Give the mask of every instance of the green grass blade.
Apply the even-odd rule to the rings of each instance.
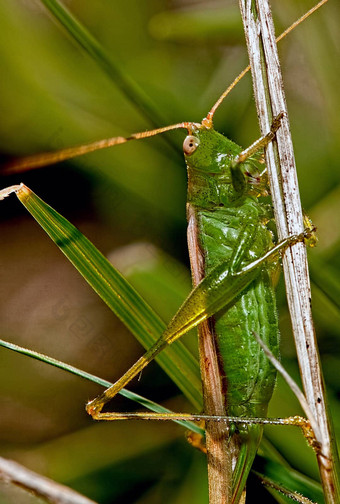
[[[151,347],[164,331],[166,327],[164,323],[123,277],[83,234],[79,230],[31,191],[23,184],[16,193],[19,199],[31,214],[102,299],[123,322],[145,348]],[[188,398],[195,408],[200,410],[202,406],[201,387],[198,362],[180,341],[159,355],[157,360],[161,366]]]
[[[293,496],[296,493],[308,498],[313,502],[320,504],[324,503],[323,491],[321,485],[317,482],[288,466],[283,465],[280,463],[266,457],[258,456],[255,473],[260,477],[263,476],[265,481],[269,483],[272,482],[275,487],[281,487],[285,490],[289,491]],[[293,500],[287,497],[283,497],[281,496],[284,502],[293,502]],[[275,490],[273,490],[274,495],[281,495]]]
[[[179,43],[200,43],[205,42],[221,43],[230,45],[243,42],[243,35],[239,21],[239,11],[236,4],[234,5],[216,7],[212,9],[203,9],[198,5],[189,9],[177,8],[162,11],[154,15],[149,24],[150,31],[156,39]]]
[[[274,460],[275,456],[275,450],[272,458],[258,455],[257,457],[255,473],[269,484],[272,482],[275,487],[280,487],[292,493],[297,492],[320,504],[324,503],[321,485],[318,483],[279,461]],[[75,367],[40,353],[0,339],[0,346],[21,354],[46,363],[73,374],[81,377],[105,387],[110,387],[112,383]],[[123,396],[140,404],[149,410],[160,413],[170,413],[171,411],[156,403],[140,395],[124,389],[119,392]],[[204,430],[200,428],[195,424],[191,422],[186,422],[178,420],[176,423],[201,435],[204,435]],[[273,490],[268,489],[275,495],[278,495],[279,502],[292,502],[290,498],[285,497]],[[270,443],[265,443],[265,451],[270,451]]]
[[[106,388],[110,387],[112,383],[87,372],[53,358],[40,353],[0,339],[0,346],[43,362],[98,384]],[[119,393],[122,396],[138,403],[150,410],[159,413],[170,413],[172,411],[140,395],[123,388]],[[204,436],[204,430],[200,428],[192,422],[177,420],[173,421],[177,423],[185,428],[195,432]]]
[[[40,0],[54,17],[72,37],[90,56],[119,88],[126,97],[137,107],[138,111],[143,113],[148,119],[151,124],[156,127],[167,122],[158,111],[152,101],[132,78],[122,72],[95,37],[82,25],[70,11],[57,0]]]

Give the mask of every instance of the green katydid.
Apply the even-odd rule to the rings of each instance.
[[[273,138],[280,122],[278,117],[271,132],[244,151],[238,146],[212,129],[211,119],[200,124],[184,123],[178,126],[188,128],[189,134],[183,143],[189,176],[188,207],[189,232],[188,236],[194,281],[197,285],[170,323],[166,331],[149,351],[119,380],[99,397],[87,405],[87,410],[96,420],[113,420],[133,418],[165,419],[204,419],[202,415],[180,415],[101,413],[103,406],[119,392],[161,351],[191,329],[214,315],[210,331],[216,339],[218,358],[223,364],[220,386],[226,388],[225,400],[227,405],[226,412],[214,412],[219,416],[213,418],[221,421],[225,414],[240,419],[246,417],[238,434],[240,447],[233,479],[232,503],[239,501],[262,435],[261,427],[275,383],[275,371],[251,333],[255,330],[274,353],[278,354],[278,332],[274,288],[270,272],[273,266],[267,266],[283,248],[309,237],[309,233],[290,237],[273,247],[271,233],[266,226],[271,217],[266,206],[259,202],[257,185],[260,185],[256,153]],[[30,199],[30,192],[24,185],[10,187],[0,192],[0,200],[14,191],[23,202]],[[210,245],[216,240],[224,245],[217,248]],[[248,424],[250,418],[258,419],[253,426]],[[58,244],[62,250],[67,242]],[[207,355],[203,360],[207,366]]]
[[[145,366],[161,349],[209,316],[215,315],[215,329],[219,343],[227,385],[228,414],[234,416],[263,416],[275,381],[272,367],[263,356],[251,334],[243,329],[249,325],[265,339],[271,348],[277,351],[277,325],[274,296],[270,278],[270,259],[279,249],[295,241],[298,237],[271,249],[271,236],[266,227],[269,216],[266,207],[261,206],[257,197],[263,188],[259,183],[260,177],[257,150],[273,137],[274,131],[263,141],[259,142],[239,160],[241,148],[212,130],[210,117],[201,124],[185,123],[143,134],[132,135],[131,139],[143,138],[179,127],[187,128],[189,132],[184,145],[189,174],[189,201],[188,214],[190,227],[191,253],[194,258],[192,264],[194,283],[204,278],[167,330],[167,340],[163,337],[155,348],[149,351],[136,367],[119,381],[119,385],[113,389],[114,394]],[[240,436],[245,438],[243,445],[250,453],[246,465],[246,469],[235,485],[237,489],[233,502],[239,500],[260,436],[260,429],[256,426],[240,430]],[[235,351],[240,337],[244,337],[243,350],[239,355],[242,363],[247,360],[249,364],[241,376],[239,363],[228,362],[231,350]],[[113,419],[117,417],[98,412],[105,402],[98,400],[87,407],[98,418]],[[265,312],[260,320],[253,304],[260,298],[264,300]],[[221,242],[224,237],[223,249],[216,251],[210,248],[211,241]],[[205,269],[198,267],[197,251],[205,257]],[[223,337],[226,326],[233,336],[225,342]],[[65,157],[81,153],[78,148],[71,152],[65,153]],[[112,140],[113,145],[125,142],[123,138]],[[229,305],[227,311],[220,316],[215,314]],[[43,155],[44,162],[50,163],[53,159]],[[229,288],[231,292],[227,294],[228,290],[221,291],[221,286]],[[105,396],[105,400],[113,396],[111,392]],[[249,360],[249,346],[253,358]],[[234,298],[241,296],[235,304]],[[235,325],[235,314],[239,321]]]

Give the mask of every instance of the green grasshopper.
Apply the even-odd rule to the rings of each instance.
[[[258,152],[273,139],[281,118],[276,118],[271,131],[245,151],[236,144],[214,130],[212,124],[214,109],[200,124],[187,122],[139,134],[135,134],[128,138],[118,137],[97,145],[85,146],[80,150],[76,148],[17,163],[16,168],[47,164],[103,147],[120,144],[133,139],[142,139],[174,129],[185,128],[188,132],[183,147],[188,173],[188,238],[194,289],[170,323],[166,331],[155,345],[119,380],[99,397],[87,404],[87,411],[97,420],[111,420],[129,418],[126,414],[102,412],[103,406],[111,399],[161,351],[192,328],[209,320],[200,331],[200,345],[202,352],[207,340],[207,332],[212,337],[217,350],[216,357],[220,373],[217,393],[222,395],[224,411],[208,407],[205,412],[210,415],[237,417],[238,421],[231,424],[229,429],[223,426],[226,441],[236,440],[235,462],[231,502],[235,504],[240,501],[248,475],[262,435],[262,429],[256,421],[251,426],[240,422],[240,418],[261,418],[266,416],[268,406],[275,384],[275,371],[251,333],[256,332],[277,357],[278,353],[278,326],[274,288],[272,277],[277,267],[277,252],[309,235],[294,236],[274,246],[272,234],[267,225],[272,219],[271,211],[261,198],[267,193],[266,178]],[[15,186],[1,192],[3,197],[13,191],[23,194],[26,188]],[[212,365],[205,360],[207,367]]]
[[[233,483],[231,503],[239,502],[262,435],[261,427],[275,384],[276,372],[252,334],[257,333],[274,354],[278,357],[279,345],[278,324],[272,270],[276,270],[278,252],[288,246],[309,237],[309,232],[290,237],[274,246],[271,232],[266,226],[272,217],[267,205],[263,205],[259,197],[262,191],[257,151],[274,138],[281,116],[275,120],[271,132],[244,151],[236,144],[214,130],[211,115],[200,124],[185,123],[162,129],[187,128],[189,133],[184,141],[183,148],[188,169],[188,238],[193,278],[195,287],[157,342],[113,385],[100,396],[87,404],[87,411],[95,420],[114,420],[134,418],[155,419],[203,419],[202,415],[185,415],[134,414],[102,412],[103,407],[152,361],[165,348],[193,328],[209,319],[209,325],[201,334],[201,349],[209,344],[209,338],[213,338],[213,343],[216,348],[216,356],[207,352],[200,358],[206,369],[214,369],[213,359],[217,358],[221,367],[219,381],[211,392],[223,395],[226,411],[214,411],[214,399],[206,395],[206,412],[212,420],[221,421],[227,414],[232,422],[242,422],[235,433],[236,424],[229,430],[224,428],[226,441],[237,436],[238,451],[234,456],[237,463],[233,473]],[[0,192],[0,200],[14,191],[23,202],[30,199],[30,191],[24,185],[10,187]],[[140,138],[160,133],[155,131],[133,135],[129,139]],[[121,143],[126,140],[119,138],[109,143]],[[249,419],[254,419],[254,425],[249,425]]]

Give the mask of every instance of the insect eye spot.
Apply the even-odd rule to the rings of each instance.
[[[186,156],[187,155],[188,156],[194,153],[199,145],[199,141],[198,138],[191,135],[190,135],[186,137],[183,144],[183,150]]]

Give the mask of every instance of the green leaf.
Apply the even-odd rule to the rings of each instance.
[[[43,354],[0,339],[0,346],[21,354],[46,363],[53,366],[98,384],[106,388],[110,387],[112,383],[75,367]],[[140,404],[150,410],[159,413],[172,413],[170,410],[140,395],[125,389],[123,389],[118,393],[121,395]],[[195,424],[189,421],[173,420],[178,424],[199,434],[204,436],[204,430],[200,428]]]
[[[271,483],[276,487],[278,487],[293,494],[296,492],[319,504],[323,504],[324,500],[322,488],[319,482],[292,468],[286,460],[266,437],[263,437],[255,462],[253,469],[254,473],[266,482]],[[272,488],[268,484],[268,490],[276,499],[280,503],[288,503],[295,502],[285,495]]]
[[[281,487],[283,491],[287,491],[292,495],[297,494],[306,497],[315,503],[322,504],[324,500],[322,488],[320,484],[288,466],[283,465],[269,458],[257,456],[257,467],[260,465],[262,469],[254,471],[259,477],[263,476],[264,483],[268,485],[270,489],[270,484],[277,488]],[[284,496],[276,490],[269,490],[280,497],[282,502],[295,502],[291,498]]]
[[[166,328],[164,323],[123,277],[83,234],[74,226],[25,186],[21,185],[16,192],[19,199],[31,214],[102,299],[121,320],[145,348],[149,348],[159,338]],[[201,386],[198,362],[181,342],[177,342],[156,358],[160,365],[198,410],[202,408]]]
[[[149,24],[149,28],[151,33],[156,39],[184,43],[194,43],[205,42],[230,44],[243,42],[243,35],[239,20],[239,11],[236,4],[226,7],[217,7],[209,9],[196,7],[189,9],[180,8],[163,11],[153,16]]]

